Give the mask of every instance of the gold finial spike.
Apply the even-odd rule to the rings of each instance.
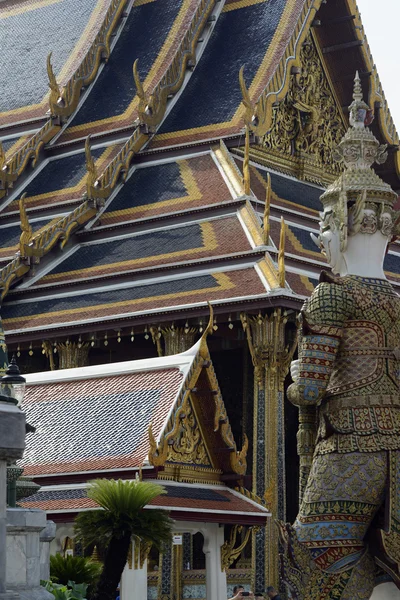
[[[279,286],[283,289],[285,286],[285,264],[284,259],[285,247],[286,229],[286,225],[282,216],[281,218],[281,222],[280,241],[278,257],[278,272]]]
[[[52,53],[50,52],[47,58],[47,64],[48,84],[50,89],[50,93],[49,102],[50,110],[55,110],[52,108],[56,106],[61,94],[60,93],[60,89],[55,76],[52,65],[51,61]]]
[[[25,246],[30,244],[33,235],[33,231],[28,218],[25,205],[26,192],[21,197],[19,201],[20,223],[21,232],[20,241],[20,250],[21,256],[25,256]]]
[[[264,213],[263,222],[263,231],[264,245],[268,245],[269,241],[270,227],[270,207],[272,190],[271,185],[271,178],[269,172],[267,175],[267,181],[266,196]]]
[[[248,111],[251,111],[253,107],[251,101],[249,92],[246,86],[246,84],[244,78],[244,66],[242,66],[239,72],[239,83],[242,95],[242,102],[245,107]]]
[[[5,163],[6,157],[3,146],[1,140],[0,143],[0,170],[2,169]]]
[[[251,193],[250,182],[250,167],[249,163],[250,143],[250,132],[249,127],[250,126],[246,125],[245,140],[245,149],[243,167],[243,182],[244,192],[248,197]]]
[[[97,181],[98,177],[96,166],[92,154],[91,156],[90,141],[90,135],[88,135],[85,142],[85,154],[86,160],[87,178],[86,182],[87,192],[88,197],[91,198],[92,196],[92,189]]]
[[[136,59],[133,65],[133,75],[136,88],[136,92],[140,100],[145,100],[145,94],[142,82],[141,81],[138,68],[139,59]]]

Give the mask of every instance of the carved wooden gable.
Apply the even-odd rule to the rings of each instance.
[[[293,67],[290,77],[289,88],[285,98],[273,108],[272,128],[262,139],[263,154],[267,150],[269,155],[275,156],[287,170],[293,170],[298,177],[318,181],[324,178],[322,172],[337,175],[341,170],[340,165],[334,161],[333,152],[345,132],[345,124],[343,116],[323,67],[322,61],[311,33],[309,33],[302,46],[300,53],[300,67]]]
[[[188,398],[184,410],[180,413],[177,425],[173,437],[169,438],[167,457],[166,462],[188,464],[203,466],[212,467],[212,462],[201,432],[200,426],[193,407],[192,403]]]

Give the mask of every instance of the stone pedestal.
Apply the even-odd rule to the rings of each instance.
[[[371,595],[371,600],[400,600],[400,591],[394,583],[384,583],[379,585],[375,588],[372,597]]]
[[[40,580],[50,580],[50,544],[56,535],[56,524],[52,521],[47,521],[45,529],[41,531],[40,536]]]
[[[7,552],[6,545],[6,517],[7,461],[13,461],[22,457],[25,446],[25,416],[17,406],[4,402],[0,402],[0,600],[13,600],[19,597],[8,593],[9,586],[6,581],[6,556]]]
[[[46,515],[42,510],[16,508],[7,510],[7,565],[6,574],[7,588],[18,593],[20,600],[54,600],[54,596],[40,585],[41,572],[40,557],[40,533],[46,529]]]

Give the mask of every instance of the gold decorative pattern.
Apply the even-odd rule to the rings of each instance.
[[[286,226],[283,217],[281,217],[281,221],[280,242],[278,256],[278,271],[279,285],[281,288],[285,288],[285,263],[284,258],[285,248],[286,230]]]
[[[178,424],[178,428],[173,437],[169,437],[168,442],[167,462],[189,463],[201,465],[212,466],[206,447],[202,438],[201,432],[190,401],[187,401],[184,412],[182,411],[176,420]]]
[[[8,160],[4,164],[2,172],[3,184],[4,189],[0,189],[0,198],[7,194],[7,189],[12,187],[15,182],[31,162],[32,166],[36,165],[40,152],[43,147],[59,130],[61,127],[50,118],[46,123],[37,133],[30,137],[24,145]]]
[[[149,461],[152,466],[164,466],[167,456],[168,449],[167,444],[165,436],[162,441],[158,446],[152,430],[152,426],[151,422],[148,429],[149,443],[150,447],[148,457]]]
[[[345,132],[344,119],[337,105],[324,70],[311,33],[310,32],[301,47],[299,58],[299,66],[292,69],[288,91],[284,99],[273,110],[271,129],[262,139],[262,145],[269,152],[294,158],[300,170],[303,162],[309,163],[309,168],[315,167],[322,168],[333,174],[337,174],[342,170],[334,158],[334,150]]]
[[[214,431],[220,433],[223,441],[231,451],[229,457],[232,471],[240,475],[245,474],[247,466],[246,460],[248,445],[248,439],[244,437],[243,447],[239,452],[237,448],[212,364],[206,340],[208,336],[213,330],[213,323],[214,319],[212,307],[209,303],[210,315],[209,322],[198,344],[198,353],[185,382],[184,388],[177,402],[178,407],[170,417],[158,444],[149,425],[149,448],[148,460],[154,466],[164,466],[166,470],[161,477],[172,479],[181,479],[203,481],[209,479],[210,483],[214,482],[219,473],[214,467],[202,437],[201,430],[191,399],[191,393],[195,393],[196,384],[202,371],[206,369],[207,378],[215,399]],[[202,469],[207,469],[206,476],[202,475]]]
[[[64,343],[57,343],[56,347],[59,359],[59,369],[74,368],[86,366],[88,362],[88,355],[90,348],[90,343],[72,342],[68,341]]]
[[[48,78],[48,83],[50,90],[49,100],[49,104],[50,110],[52,115],[56,115],[56,109],[61,95],[59,86],[57,82],[56,77],[54,73],[51,61],[52,53],[50,52],[47,58],[47,65],[46,63]]]
[[[138,126],[130,137],[118,153],[101,174],[94,184],[87,191],[89,197],[107,199],[119,181],[121,175],[124,182],[126,179],[131,161],[134,155],[137,154],[149,139],[149,135],[142,132],[142,127]]]
[[[249,164],[250,142],[250,134],[249,127],[250,126],[246,125],[245,136],[245,145],[243,167],[243,186],[245,195],[250,196],[251,192],[250,181],[250,168]]]
[[[266,196],[264,213],[263,220],[263,240],[265,245],[269,245],[270,223],[270,209],[272,192],[271,179],[270,175],[271,174],[267,173]]]
[[[85,146],[85,156],[87,173],[86,186],[87,194],[89,198],[92,198],[92,192],[95,188],[98,177],[97,169],[92,154],[91,156],[90,143],[90,135],[86,137]]]
[[[33,233],[26,211],[24,200],[26,196],[25,192],[21,197],[19,201],[20,222],[21,232],[19,246],[20,256],[27,256],[25,249],[25,247],[29,245],[32,239]]]
[[[25,274],[30,270],[31,264],[36,263],[52,249],[59,240],[61,242],[60,247],[64,248],[68,241],[72,232],[92,218],[97,212],[97,203],[91,200],[86,200],[73,211],[67,215],[53,222],[39,233],[30,237],[29,226],[22,197],[22,206],[20,203],[21,217],[21,226],[23,229],[21,236],[20,246],[20,252],[13,260],[0,270],[0,279],[1,299],[3,299],[8,292],[10,285]]]
[[[253,439],[258,441],[260,430],[264,441],[264,446],[262,460],[265,461],[263,474],[259,474],[258,468],[259,462],[257,442],[253,446],[253,492],[260,494],[260,490],[265,490],[265,499],[273,517],[277,519],[279,506],[278,491],[278,475],[279,463],[278,440],[279,430],[278,413],[284,420],[283,409],[284,381],[297,344],[297,339],[290,349],[285,343],[285,330],[288,319],[287,313],[279,308],[269,316],[260,313],[256,316],[249,316],[243,312],[240,316],[247,340],[254,367],[254,428]],[[264,549],[265,563],[265,579],[277,586],[279,578],[277,529],[271,518],[266,524]],[[255,562],[256,540],[254,535],[253,546],[253,560]],[[263,415],[259,425],[259,405]]]
[[[242,552],[246,546],[250,538],[252,532],[255,528],[250,527],[246,531],[242,541],[239,546],[235,547],[236,542],[238,533],[241,533],[244,527],[240,525],[235,525],[232,529],[230,535],[230,539],[225,541],[221,548],[221,570],[227,572],[230,567],[235,560],[238,559]]]

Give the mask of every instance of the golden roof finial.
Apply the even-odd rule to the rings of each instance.
[[[50,52],[47,58],[47,68],[48,80],[49,78],[48,84],[50,88],[50,92],[49,103],[50,109],[53,113],[53,107],[56,106],[60,97],[60,89],[55,76],[51,62],[52,52]]]
[[[138,68],[139,59],[136,59],[133,65],[133,75],[136,88],[136,93],[140,100],[144,101],[145,99],[145,94],[142,82],[141,81],[139,73]]]
[[[279,286],[283,289],[285,286],[285,266],[284,257],[285,249],[286,227],[285,222],[282,216],[281,221],[280,242],[278,256],[278,272]]]
[[[242,102],[246,110],[246,116],[251,116],[254,108],[252,104],[250,96],[249,91],[246,86],[244,78],[244,66],[241,66],[239,73],[239,83],[242,95]]]
[[[87,178],[86,182],[87,194],[89,198],[92,198],[92,190],[98,178],[98,175],[95,163],[92,154],[91,156],[90,141],[90,135],[88,135],[85,142],[86,170],[87,168]]]
[[[6,154],[5,154],[3,146],[1,140],[0,142],[0,170],[3,168],[6,160]]]
[[[266,196],[264,213],[263,222],[263,231],[264,245],[268,245],[269,241],[270,227],[270,207],[272,190],[271,185],[271,178],[269,172],[267,175],[267,179]]]
[[[33,235],[33,231],[28,218],[24,201],[26,196],[25,192],[21,197],[19,201],[20,223],[21,232],[20,241],[20,252],[21,256],[25,256],[25,246],[29,245],[31,241]]]
[[[243,167],[243,182],[244,192],[248,197],[251,193],[250,180],[250,167],[249,163],[250,145],[250,132],[249,127],[250,126],[246,125],[245,136],[245,147]]]

